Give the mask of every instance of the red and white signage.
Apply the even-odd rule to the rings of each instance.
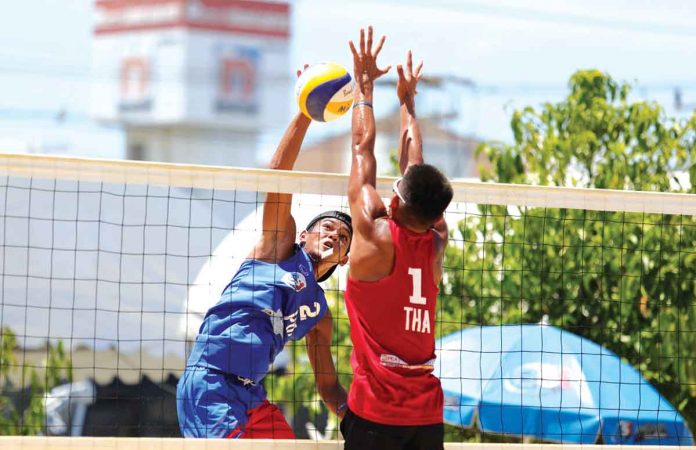
[[[95,35],[172,28],[181,28],[207,30],[288,39],[290,32],[289,4],[280,2],[249,0],[96,0],[96,20]]]
[[[97,19],[93,50],[92,113],[97,119],[137,126],[184,126],[188,129],[224,129],[247,133],[281,126],[286,118],[292,91],[292,80],[289,76],[289,3],[266,0],[96,0]]]

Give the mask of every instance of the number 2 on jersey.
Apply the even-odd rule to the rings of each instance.
[[[422,296],[422,269],[418,268],[412,268],[408,267],[408,272],[412,277],[413,285],[412,294],[409,298],[409,302],[413,304],[426,305],[426,298]]]

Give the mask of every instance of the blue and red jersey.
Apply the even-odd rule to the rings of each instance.
[[[220,300],[207,312],[188,360],[187,366],[206,368],[246,378],[258,383],[268,372],[269,366],[288,341],[302,339],[326,313],[327,305],[323,289],[316,282],[311,261],[308,254],[299,246],[295,244],[295,253],[290,257],[276,264],[250,259],[244,261],[222,294]]]

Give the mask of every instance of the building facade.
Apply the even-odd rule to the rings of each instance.
[[[284,2],[245,0],[96,0],[91,108],[94,117],[101,122],[122,125],[126,134],[126,158],[142,160],[246,166],[257,166],[256,155],[260,135],[264,129],[281,126],[287,119],[291,81],[289,75],[290,4]]]

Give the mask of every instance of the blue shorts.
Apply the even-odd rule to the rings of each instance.
[[[247,411],[251,410],[262,405],[266,399],[266,392],[260,384],[243,386],[241,382],[234,380],[235,376],[199,367],[187,367],[177,385],[177,412],[180,429],[184,437],[221,438],[236,436],[235,430],[244,429],[248,421]]]

